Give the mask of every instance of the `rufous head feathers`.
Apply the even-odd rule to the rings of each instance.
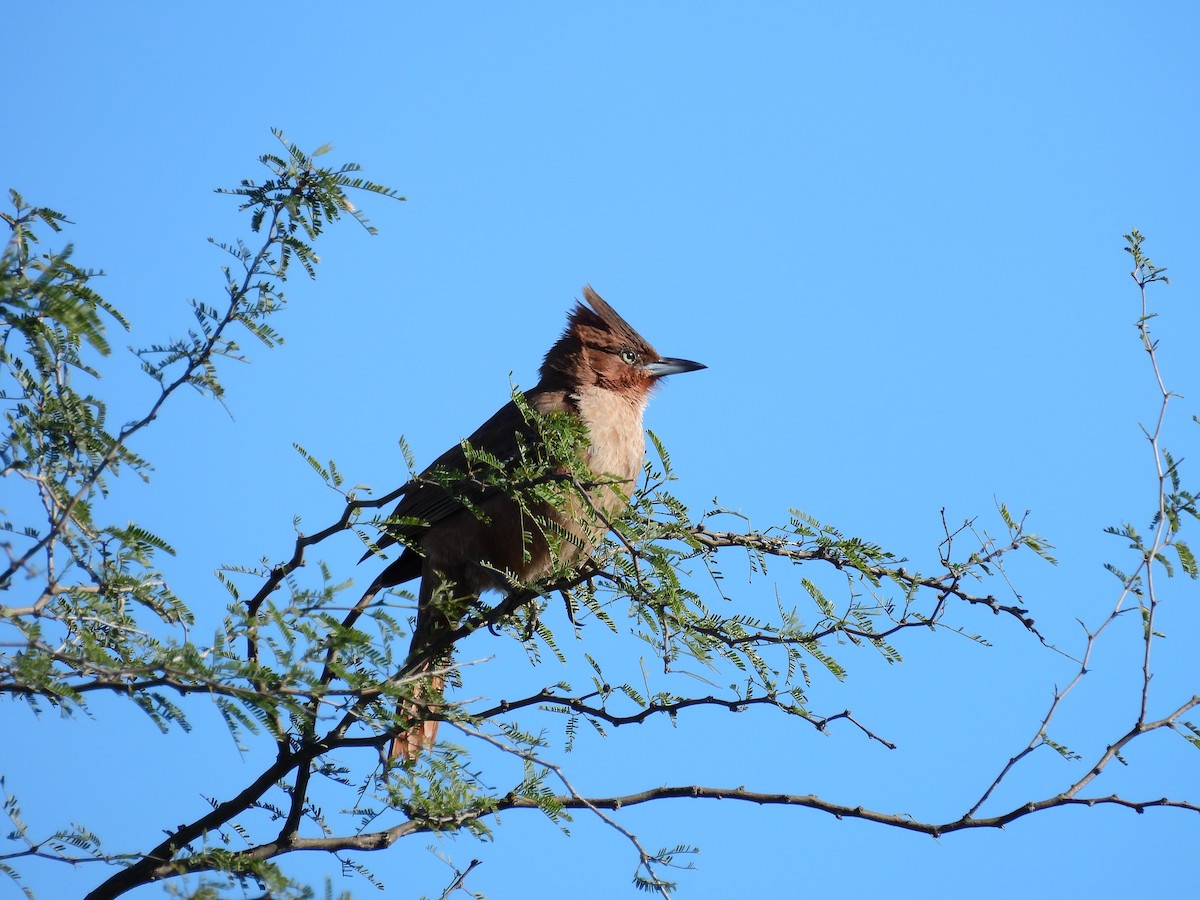
[[[588,285],[583,288],[584,303],[578,303],[570,313],[566,330],[545,356],[540,373],[543,386],[558,385],[570,388],[593,384],[609,389],[646,394],[657,379],[665,375],[705,368],[700,364],[685,360],[665,358]]]

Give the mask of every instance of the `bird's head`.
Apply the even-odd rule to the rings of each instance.
[[[540,371],[542,384],[559,384],[572,390],[592,386],[624,393],[633,401],[644,400],[661,377],[706,368],[703,364],[687,360],[662,356],[588,285],[582,290],[587,306],[580,302],[570,314],[567,326],[563,334],[546,355]]]

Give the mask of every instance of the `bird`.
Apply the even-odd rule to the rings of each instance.
[[[536,386],[524,393],[524,404],[541,416],[564,412],[586,428],[582,461],[596,478],[584,486],[585,495],[564,496],[561,502],[523,503],[469,478],[475,451],[483,451],[503,466],[516,465],[525,449],[539,441],[541,430],[515,399],[507,403],[462,442],[446,451],[402,489],[403,497],[382,526],[383,532],[362,560],[399,543],[404,549],[376,578],[372,589],[390,588],[420,578],[416,616],[406,667],[413,680],[412,701],[400,703],[401,729],[392,740],[388,760],[411,763],[435,744],[439,719],[430,717],[444,691],[444,673],[451,658],[447,640],[465,609],[486,590],[509,591],[514,583],[533,581],[582,564],[603,538],[609,520],[626,509],[645,454],[644,412],[652,392],[664,376],[705,369],[700,362],[663,356],[587,284],[581,301],[569,312],[566,328],[544,357]],[[456,473],[462,480],[450,486],[444,473]]]

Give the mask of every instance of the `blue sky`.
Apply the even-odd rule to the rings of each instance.
[[[181,548],[167,569],[205,622],[226,603],[211,574],[216,565],[281,557],[290,547],[293,515],[313,530],[337,516],[336,500],[289,447],[294,440],[382,493],[405,477],[398,436],[426,463],[505,401],[511,381],[529,387],[579,288],[588,281],[665,353],[705,361],[710,370],[674,379],[654,400],[647,421],[671,449],[682,498],[700,512],[715,498],[766,527],[794,506],[933,568],[941,513],[998,531],[997,497],[1057,545],[1060,567],[1015,560],[1008,573],[1045,632],[1068,652],[1082,647],[1077,618],[1096,625],[1113,606],[1116,583],[1101,563],[1133,564],[1101,529],[1126,518],[1143,527],[1154,509],[1153,465],[1138,426],[1157,413],[1155,387],[1132,328],[1138,301],[1120,235],[1137,226],[1174,283],[1153,294],[1166,384],[1181,393],[1166,443],[1183,457],[1195,446],[1198,317],[1197,10],[1193,4],[712,4],[329,5],[213,3],[151,7],[63,4],[53,16],[27,3],[6,13],[12,57],[8,138],[0,144],[2,184],[70,215],[78,262],[106,269],[103,292],[135,322],[131,345],[151,344],[188,327],[187,299],[219,296],[221,258],[204,239],[242,236],[245,222],[211,189],[255,176],[273,125],[310,150],[325,142],[409,198],[402,204],[363,198],[378,238],[349,225],[328,234],[316,283],[292,283],[282,348],[227,370],[228,408],[187,396],[135,447],[158,464],[150,490],[129,481],[113,492],[112,518],[134,517]],[[991,615],[964,610],[955,621],[990,638],[989,649],[944,634],[906,637],[900,667],[843,647],[848,682],[816,681],[811,700],[818,713],[846,709],[901,746],[890,752],[843,727],[828,735],[752,712],[621,731],[566,758],[581,788],[599,793],[689,782],[801,793],[931,819],[957,816],[1033,733],[1054,687],[1072,677],[1072,664]],[[1025,819],[1002,831],[932,839],[803,811],[683,801],[622,814],[648,845],[699,844],[699,872],[684,876],[682,897],[821,896],[1163,896],[1188,890],[1200,821],[1186,813],[1064,810]],[[82,820],[120,849],[138,849],[250,778],[267,746],[240,757],[214,715],[198,710],[196,732],[164,736],[116,704],[95,703],[93,720],[34,719],[21,707],[0,708],[9,739],[1,767],[35,827]],[[463,838],[440,845],[458,864],[483,859],[469,885],[494,897],[535,896],[626,897],[633,856],[619,835],[581,816],[567,840],[541,818],[507,815],[492,845]],[[1136,624],[1115,627],[1052,734],[1090,759],[1132,722],[1139,683]],[[1197,799],[1196,757],[1182,741],[1159,734],[1138,745],[1095,792]],[[1155,680],[1163,712],[1197,691],[1195,584],[1168,582]],[[419,841],[364,860],[399,896],[441,890],[450,872]],[[1058,792],[1085,770],[1044,752],[1028,762],[992,809]],[[779,567],[751,581],[730,557],[725,588],[753,611],[798,591],[796,574]],[[104,364],[114,422],[141,411],[151,394],[129,356]],[[72,896],[97,876],[40,866],[27,876],[44,897]],[[339,572],[368,579],[349,540],[327,557]],[[482,678],[531,677],[511,651]],[[337,871],[311,858],[293,864],[316,881]],[[335,880],[360,898],[377,895],[365,882]]]

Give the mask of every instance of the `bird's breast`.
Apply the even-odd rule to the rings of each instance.
[[[579,416],[588,429],[589,435],[588,466],[595,474],[614,476],[628,483],[623,487],[628,493],[640,470],[645,452],[645,439],[643,425],[644,400],[632,403],[624,394],[596,387],[587,387],[575,394]]]

